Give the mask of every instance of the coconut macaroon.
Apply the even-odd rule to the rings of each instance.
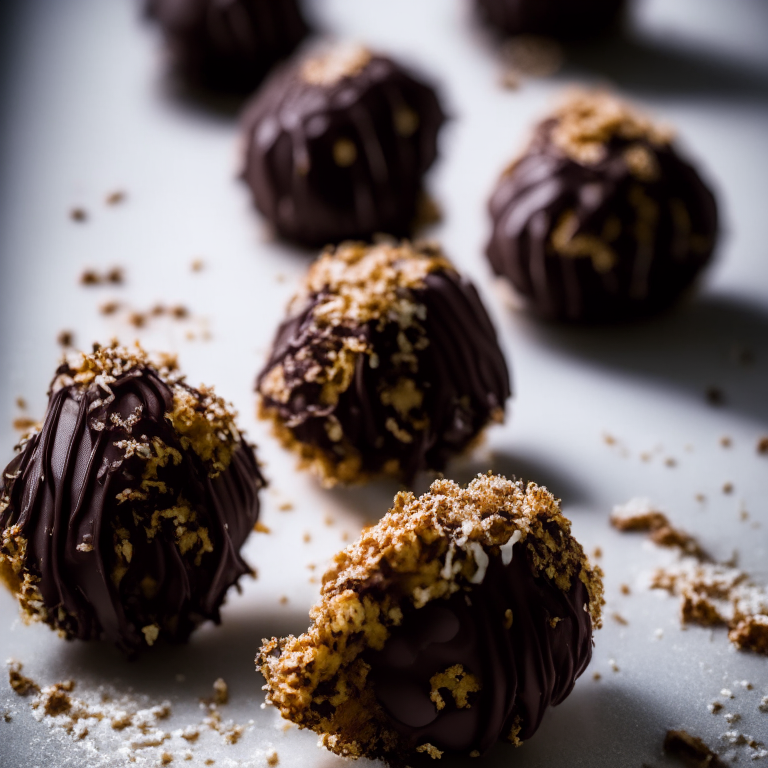
[[[243,114],[243,179],[251,191],[255,206],[281,237],[306,245],[319,247],[349,239],[369,239],[378,233],[409,236],[428,213],[423,179],[438,156],[438,136],[445,118],[436,89],[397,61],[358,45],[340,44],[288,63],[265,82]]]
[[[377,475],[391,475],[409,482],[420,469],[442,470],[450,457],[468,448],[488,423],[501,421],[510,387],[506,364],[489,317],[473,285],[455,270],[435,245],[383,242],[372,246],[350,242],[324,252],[309,270],[303,289],[289,305],[288,318],[278,329],[269,360],[257,379],[261,416],[273,420],[280,441],[300,454],[302,462],[329,484],[361,482]]]
[[[646,316],[662,311],[679,300],[711,260],[719,231],[716,199],[695,168],[685,160],[671,131],[657,124],[625,102],[605,92],[576,91],[536,127],[528,149],[501,174],[489,204],[493,228],[486,252],[494,272],[507,281],[533,312],[545,318],[570,322],[609,322]]]
[[[438,759],[444,752],[480,756],[501,738],[518,745],[535,733],[547,708],[564,700],[591,659],[593,629],[600,627],[603,589],[599,567],[590,565],[553,496],[543,487],[481,474],[464,489],[449,480],[437,480],[423,497],[399,492],[390,511],[355,543],[336,555],[332,568],[324,575],[321,598],[310,613],[312,625],[303,636],[265,640],[256,662],[266,681],[267,701],[298,726],[316,731],[327,748],[342,756],[378,758],[402,766],[422,753]]]
[[[141,347],[123,348],[114,343],[105,347],[94,345],[92,354],[71,354],[57,370],[49,392],[49,403],[43,422],[17,446],[17,453],[0,478],[0,578],[20,600],[23,619],[44,621],[68,639],[108,639],[130,654],[161,639],[183,641],[204,619],[219,620],[219,608],[229,587],[251,570],[238,553],[259,515],[258,491],[264,483],[251,448],[236,427],[234,410],[209,388],[187,386],[171,358],[153,364]]]

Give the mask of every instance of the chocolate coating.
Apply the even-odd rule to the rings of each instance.
[[[595,322],[630,319],[656,313],[672,305],[692,283],[712,257],[719,228],[716,200],[693,166],[681,157],[672,142],[632,116],[617,130],[611,121],[627,108],[605,96],[589,96],[539,125],[527,151],[501,176],[488,205],[494,226],[486,252],[495,273],[507,278],[532,311],[548,319]],[[588,123],[570,119],[577,110],[598,121],[598,132],[590,139]],[[563,127],[565,120],[577,132],[584,131],[576,140]]]
[[[306,36],[308,29],[297,0],[148,0],[146,7],[148,15],[157,21],[162,29],[173,64],[186,77],[193,82],[225,91],[246,92],[253,90],[275,63],[289,55]]]
[[[94,381],[87,385],[71,382],[74,372],[65,365],[56,373],[70,382],[52,392],[42,428],[31,436],[5,470],[0,488],[0,573],[19,596],[29,618],[41,619],[70,639],[107,639],[129,654],[159,638],[182,642],[203,620],[219,621],[219,608],[229,587],[251,570],[238,552],[259,516],[258,490],[264,485],[251,447],[235,436],[224,464],[215,466],[217,443],[211,457],[197,455],[196,440],[209,438],[195,418],[206,406],[202,393],[179,381],[169,383],[156,369],[139,362],[103,386]],[[176,409],[180,398],[191,408],[179,417],[190,429],[176,428],[168,414]]]
[[[411,309],[407,316],[417,320],[404,328],[402,321],[383,312],[358,324],[318,325],[315,314],[321,306],[334,301],[335,293],[327,290],[307,296],[306,303],[280,326],[268,362],[258,378],[256,387],[262,394],[262,407],[289,431],[295,441],[320,452],[329,464],[343,467],[353,458],[355,476],[339,476],[340,481],[350,481],[384,473],[396,475],[409,483],[418,471],[426,469],[442,470],[452,456],[463,452],[489,422],[501,420],[510,389],[507,367],[492,324],[473,284],[447,265],[429,272],[414,288],[399,289],[399,296]],[[333,402],[324,397],[324,386],[310,371],[328,367],[338,358],[340,349],[351,336],[364,351],[356,354],[346,387]],[[281,367],[289,395],[272,392],[266,383],[276,368]],[[398,406],[397,392],[405,392],[409,400],[405,408]]]
[[[393,629],[383,650],[367,655],[377,699],[408,752],[426,741],[442,751],[483,754],[497,741],[514,731],[514,738],[524,742],[538,729],[547,708],[565,700],[592,657],[592,627],[590,617],[583,607],[590,599],[583,581],[576,579],[567,593],[543,575],[534,576],[526,552],[521,548],[506,567],[499,556],[491,556],[484,580],[469,590],[406,612],[401,625]],[[444,695],[445,708],[437,710],[430,697],[431,677],[456,664],[478,677],[483,687],[470,698],[471,706],[458,708],[450,695]],[[505,611],[512,610],[513,623],[508,627],[505,622]]]
[[[321,246],[349,239],[368,239],[381,232],[399,236],[411,233],[421,197],[423,176],[437,156],[437,135],[445,118],[434,90],[388,57],[372,55],[362,48],[305,61],[282,69],[265,84],[246,111],[243,126],[245,157],[242,177],[251,189],[255,206],[282,237],[308,246]],[[331,57],[345,57],[332,76],[325,62]]]
[[[588,38],[601,34],[616,24],[626,6],[626,0],[476,0],[477,7],[482,16],[492,25],[505,34],[510,35],[532,34],[565,39]]]

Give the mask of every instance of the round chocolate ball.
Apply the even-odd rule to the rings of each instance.
[[[347,243],[326,252],[310,267],[303,291],[292,300],[287,318],[279,328],[267,364],[257,379],[261,416],[273,420],[277,434],[326,484],[363,482],[373,476],[388,474],[409,482],[420,469],[442,470],[450,458],[469,447],[489,422],[501,421],[510,389],[507,368],[492,325],[474,286],[454,269],[435,246],[403,244]]]
[[[391,510],[357,542],[338,554],[324,578],[320,601],[311,611],[312,624],[305,634],[265,642],[256,664],[266,679],[267,701],[294,723],[317,732],[325,746],[341,756],[379,758],[394,766],[412,765],[420,756],[436,758],[449,754],[480,757],[502,738],[518,746],[536,732],[548,707],[562,703],[591,660],[593,629],[600,627],[603,588],[600,569],[591,566],[554,499],[545,488],[481,474],[464,489],[449,480],[436,481],[422,497],[399,493]]]
[[[251,190],[255,205],[282,237],[308,246],[322,246],[348,239],[368,239],[375,234],[408,235],[412,231],[423,192],[422,179],[437,155],[437,138],[444,116],[435,91],[394,61],[359,47],[340,47],[285,68],[267,81],[244,114],[245,161],[242,175]]]
[[[155,367],[141,349],[110,346],[68,359],[57,371],[51,386],[49,403],[43,423],[23,440],[0,482],[0,578],[19,599],[24,619],[44,621],[68,639],[107,639],[129,654],[160,640],[184,641],[203,620],[219,621],[219,608],[229,587],[251,570],[238,552],[259,517],[258,491],[264,484],[251,447],[243,439],[234,422],[234,412],[210,388],[191,388],[169,363]]]
[[[495,273],[505,278],[533,312],[551,320],[604,322],[648,316],[669,307],[689,288],[712,257],[719,227],[715,197],[692,166],[678,154],[670,131],[658,127],[620,101],[604,93],[585,93],[572,96],[558,111],[538,125],[528,149],[500,177],[489,204],[493,230],[486,252]]]
[[[224,91],[247,93],[255,88],[274,64],[289,55],[306,36],[308,29],[297,0],[147,0],[147,15],[157,21],[163,33],[172,63],[179,72],[191,82]]]
[[[597,36],[616,25],[626,5],[626,0],[475,0],[477,8],[486,21],[505,35],[523,35],[528,34],[552,37],[564,40]]]

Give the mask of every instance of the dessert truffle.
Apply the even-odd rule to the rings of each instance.
[[[438,132],[445,118],[435,91],[392,60],[359,47],[342,46],[306,59],[275,74],[262,88],[244,114],[244,178],[252,192],[255,205],[282,237],[310,246],[322,246],[348,239],[369,239],[373,234],[410,235],[422,196],[422,178],[436,157]]]
[[[548,319],[596,322],[629,319],[655,313],[673,304],[696,278],[712,256],[718,229],[716,200],[695,169],[679,155],[671,135],[608,94],[587,92],[574,95],[553,115],[538,125],[527,151],[503,172],[489,203],[494,228],[486,252],[495,273],[506,278],[533,311]]]
[[[591,567],[552,495],[544,488],[491,475],[480,475],[464,489],[448,479],[434,482],[429,492],[418,498],[404,492],[396,495],[393,508],[355,543],[337,555],[323,579],[321,597],[310,613],[312,624],[304,635],[265,641],[256,662],[266,681],[267,699],[284,717],[319,734],[325,747],[342,756],[380,758],[395,766],[410,764],[422,754],[436,758],[445,753],[480,756],[501,738],[518,745],[536,732],[547,708],[563,702],[591,659],[593,629],[600,627],[603,589],[599,567]]]
[[[490,25],[506,35],[540,35],[564,40],[594,37],[617,25],[626,5],[626,0],[475,0],[479,13]]]
[[[252,90],[276,62],[289,55],[306,36],[308,29],[297,0],[147,0],[147,15],[157,21],[163,32],[173,66],[191,82],[224,91],[246,93]]]
[[[279,327],[268,362],[257,380],[261,416],[273,420],[280,441],[300,454],[302,461],[328,484],[361,482],[377,475],[392,475],[408,482],[422,469],[442,470],[449,458],[469,447],[488,423],[503,420],[504,403],[511,393],[507,368],[492,325],[474,286],[454,269],[434,244],[382,243],[371,246],[351,242],[325,251],[309,270],[303,289],[290,303],[287,320]]]
[[[74,354],[58,368],[51,386],[48,408],[42,424],[24,439],[0,479],[0,578],[20,600],[23,619],[44,621],[68,639],[107,639],[129,654],[163,639],[182,642],[203,620],[219,621],[219,608],[229,587],[251,570],[238,553],[259,514],[258,491],[264,484],[252,451],[235,426],[233,410],[209,388],[187,386],[171,360],[155,367],[141,349],[113,346],[95,347],[92,354]]]

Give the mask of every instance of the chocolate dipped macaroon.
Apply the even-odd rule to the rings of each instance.
[[[247,93],[255,88],[276,63],[290,54],[309,32],[298,0],[147,0],[146,12],[161,28],[173,67],[190,82],[226,92]]]
[[[219,608],[229,588],[251,570],[238,552],[259,517],[258,493],[264,484],[251,447],[244,440],[235,423],[235,412],[209,388],[188,386],[171,360],[155,365],[139,347],[125,348],[95,345],[92,354],[72,354],[58,369],[49,390],[49,404],[42,424],[23,439],[0,481],[0,577],[18,598],[24,620],[43,621],[68,639],[107,639],[129,655],[160,640],[185,641],[194,628],[207,619],[219,622]]]
[[[545,318],[564,321],[608,322],[652,315],[674,304],[693,283],[712,258],[719,230],[716,199],[695,168],[680,155],[669,130],[661,128],[619,100],[601,91],[575,94],[552,115],[538,125],[528,149],[502,173],[489,203],[493,229],[486,253],[494,272],[507,280],[532,311]]]
[[[267,702],[277,707],[283,717],[320,735],[321,744],[341,756],[379,758],[396,767],[411,764],[420,756],[438,758],[446,753],[478,757],[503,738],[517,745],[533,736],[548,708],[564,701],[591,659],[593,630],[601,626],[602,585],[600,568],[591,566],[552,495],[545,488],[481,474],[464,489],[449,480],[437,480],[422,497],[403,492],[396,496],[393,508],[355,543],[339,553],[323,579],[321,597],[310,613],[311,625],[305,634],[265,641],[256,662],[266,680]]]
[[[599,36],[617,25],[627,5],[626,0],[475,0],[476,7],[484,20],[504,35],[532,35],[552,37],[563,40],[584,39]]]
[[[243,122],[244,162],[242,176],[252,192],[254,204],[281,237],[309,246],[323,246],[349,239],[370,239],[376,232],[400,236],[411,234],[423,194],[423,177],[436,158],[438,132],[445,118],[434,89],[395,61],[358,46],[340,46],[283,68],[267,81],[246,110]]]
[[[302,290],[290,303],[287,318],[278,329],[267,364],[258,377],[259,415],[272,421],[278,438],[327,484],[364,482],[377,475],[391,475],[409,483],[420,469],[443,470],[450,458],[470,447],[487,425],[503,420],[505,402],[511,393],[506,364],[489,317],[473,285],[456,271],[435,245],[381,243],[373,246],[350,242],[324,252],[309,270]]]

